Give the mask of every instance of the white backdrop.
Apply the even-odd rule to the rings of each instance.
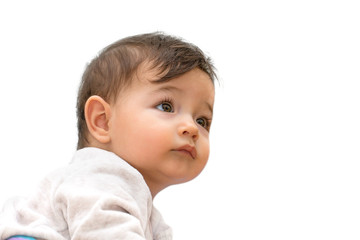
[[[159,30],[182,37],[198,45],[214,59],[222,83],[217,88],[215,116],[211,134],[212,147],[209,164],[200,177],[189,183],[168,188],[156,197],[155,203],[174,230],[175,240],[186,239],[277,239],[360,239],[360,9],[358,1],[321,1],[317,0],[287,1],[169,1],[23,1],[1,1],[0,6],[0,102],[1,106],[0,119],[1,132],[0,143],[0,204],[11,196],[28,193],[48,172],[69,162],[74,152],[77,140],[75,106],[77,88],[85,66],[103,47],[125,36]]]

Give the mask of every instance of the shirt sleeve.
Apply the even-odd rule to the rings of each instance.
[[[96,240],[101,239],[118,240],[122,239],[137,240],[146,240],[144,227],[141,221],[141,212],[133,198],[125,192],[118,191],[116,195],[110,194],[105,189],[99,189],[99,187],[87,187],[71,184],[71,186],[65,186],[60,188],[55,195],[54,208],[61,212],[66,223],[67,221],[70,239],[75,240]]]

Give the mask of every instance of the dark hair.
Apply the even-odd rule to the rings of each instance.
[[[189,71],[197,67],[207,73],[213,82],[217,78],[214,67],[210,58],[206,56],[198,47],[177,37],[167,35],[160,32],[155,32],[127,37],[116,42],[103,49],[98,56],[94,58],[86,68],[83,75],[78,94],[77,105],[78,131],[78,144],[77,148],[80,149],[87,146],[88,142],[87,136],[88,132],[84,114],[84,110],[85,104],[89,97],[96,95],[100,96],[106,101],[115,101],[121,91],[131,84],[134,75],[142,63],[150,63],[152,69],[155,69],[161,77],[158,81],[168,81]]]

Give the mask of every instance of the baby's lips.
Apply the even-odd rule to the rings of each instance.
[[[197,153],[196,148],[190,145],[183,145],[185,146],[180,147],[174,150],[177,151],[183,151],[189,153],[194,160],[197,157]]]

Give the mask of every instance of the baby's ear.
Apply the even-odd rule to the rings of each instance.
[[[90,135],[96,139],[99,143],[105,144],[110,141],[109,130],[108,124],[109,122],[111,112],[110,105],[102,98],[98,96],[91,96],[87,101],[85,105],[85,116],[86,122]]]

